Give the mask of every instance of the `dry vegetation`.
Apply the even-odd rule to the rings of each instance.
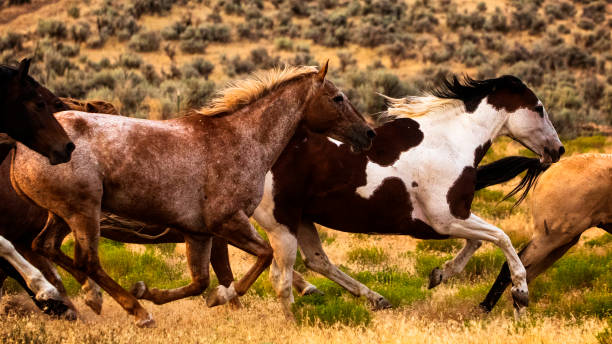
[[[188,107],[201,105],[226,81],[259,68],[268,68],[282,63],[315,64],[329,58],[332,66],[331,77],[363,112],[374,113],[384,108],[375,91],[397,96],[412,94],[447,72],[466,73],[482,78],[512,72],[535,88],[564,138],[569,155],[589,151],[612,152],[612,140],[606,136],[574,137],[609,132],[612,119],[612,58],[611,49],[612,5],[602,1],[513,0],[509,1],[395,0],[244,1],[228,0],[90,0],[84,1],[0,0],[0,63],[12,63],[25,56],[35,55],[34,76],[59,95],[112,101],[124,114],[153,119],[167,118]],[[461,241],[419,241],[408,237],[351,235],[321,228],[320,234],[331,260],[393,302],[393,310],[371,312],[365,300],[356,299],[332,283],[306,270],[298,259],[297,268],[327,295],[308,298],[296,297],[295,313],[300,325],[285,322],[265,273],[242,301],[246,308],[238,312],[228,308],[208,309],[201,298],[193,298],[162,306],[147,305],[157,320],[158,328],[140,331],[114,302],[107,298],[102,317],[95,316],[80,300],[78,283],[63,273],[68,290],[76,297],[82,318],[75,322],[53,320],[31,309],[13,282],[7,285],[0,320],[0,343],[25,343],[234,342],[326,342],[523,343],[610,343],[612,336],[608,319],[612,309],[611,236],[593,228],[585,234],[576,248],[532,285],[530,315],[522,322],[513,322],[511,302],[506,294],[491,316],[478,313],[476,305],[485,295],[504,259],[492,245],[484,245],[463,274],[432,291],[426,290],[427,273],[460,249]],[[187,283],[182,245],[145,246],[116,244],[105,241],[102,245],[103,264],[124,287],[142,279],[158,287],[173,287]],[[511,202],[497,203],[513,187],[511,183],[478,192],[473,210],[507,231],[518,248],[528,240],[532,229],[527,202],[511,213]],[[486,156],[484,164],[509,154],[530,154],[512,141],[502,138]],[[254,262],[250,256],[232,249],[232,267],[239,276]]]

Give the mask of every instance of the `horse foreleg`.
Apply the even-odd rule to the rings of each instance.
[[[39,303],[39,307],[44,310],[46,314],[59,315],[64,314],[69,308],[62,297],[59,292],[52,284],[48,282],[40,271],[26,260],[23,256],[19,254],[13,245],[7,240],[0,235],[0,257],[3,257],[18,273],[22,277],[25,284],[34,294],[34,299]]]
[[[294,301],[292,290],[293,267],[296,259],[297,249],[297,238],[287,230],[269,230],[267,233],[271,245],[273,249],[273,254],[274,258],[270,270],[270,279],[278,297],[280,300],[285,317],[289,319],[293,319],[293,314],[291,310],[291,305]]]
[[[131,289],[131,294],[140,299],[145,299],[153,302],[156,304],[163,304],[180,299],[201,294],[208,286],[209,282],[209,260],[211,252],[211,242],[212,238],[208,236],[196,238],[185,236],[186,249],[187,259],[192,281],[189,285],[173,289],[162,290],[155,288],[149,289],[143,281],[137,282]]]
[[[526,278],[526,271],[511,242],[509,237],[500,229],[490,224],[471,213],[466,220],[454,218],[445,226],[439,226],[441,234],[447,234],[454,237],[476,240],[482,240],[491,242],[498,246],[504,254],[508,263],[513,286],[511,289],[516,311],[520,314],[521,310],[528,305],[528,288]]]
[[[431,289],[455,275],[463,271],[470,259],[482,244],[482,241],[468,239],[462,249],[453,259],[446,262],[442,268],[437,267],[431,271],[429,278],[429,284],[428,288]]]
[[[210,259],[211,265],[218,279],[220,285],[222,285],[227,288],[234,282],[234,278],[229,259],[229,256],[227,240],[217,237],[213,237]],[[241,308],[240,299],[236,297],[230,300],[230,306],[235,309]]]
[[[255,254],[257,257],[256,263],[250,268],[243,278],[233,283],[227,288],[223,286],[219,286],[210,293],[207,299],[207,303],[209,307],[225,304],[234,297],[244,295],[246,292],[264,270],[270,265],[273,258],[273,253],[269,244],[261,237],[250,223],[248,217],[243,211],[239,211],[232,216],[224,223],[217,226],[208,226],[213,234],[224,238],[240,249]]]
[[[74,262],[62,262],[68,266],[72,265],[75,270],[80,270],[89,276],[119,304],[122,308],[135,317],[137,326],[142,327],[154,326],[154,321],[150,313],[145,310],[134,296],[124,289],[107,274],[101,266],[98,254],[98,247],[100,231],[99,228],[99,206],[92,209],[91,213],[83,212],[77,214],[75,213],[68,217],[63,219],[72,231],[75,239]],[[65,255],[56,254],[56,258],[65,259]],[[51,231],[58,226],[45,227]]]
[[[356,296],[365,296],[375,309],[383,309],[391,307],[390,302],[380,295],[338,269],[335,265],[330,262],[328,257],[324,251],[316,228],[312,222],[308,221],[302,221],[298,227],[297,235],[300,248],[304,256],[305,265],[310,269],[321,274],[340,285]]]
[[[64,285],[56,269],[48,259],[34,252],[30,247],[26,248],[19,247],[19,252],[31,263],[39,269],[47,280],[56,287],[64,302],[70,309],[64,314],[64,318],[68,320],[76,320],[78,312],[76,308],[69,298]]]
[[[34,251],[45,256],[60,266],[69,273],[82,285],[82,289],[85,293],[85,304],[97,314],[101,314],[103,301],[100,287],[88,277],[86,273],[74,267],[73,260],[61,251],[61,245],[66,236],[71,232],[70,227],[60,218],[50,212],[47,221],[44,227],[35,239],[33,240],[32,247]]]

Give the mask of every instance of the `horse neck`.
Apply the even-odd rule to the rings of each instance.
[[[439,113],[427,116],[414,118],[421,126],[426,136],[430,135],[435,137],[437,142],[445,141],[461,150],[465,149],[466,153],[472,154],[475,148],[495,139],[500,133],[507,119],[507,115],[503,112],[496,109],[486,102],[486,97],[476,109],[473,113],[467,113],[463,107],[446,109]]]
[[[250,145],[249,149],[259,148],[257,158],[268,170],[273,165],[294,134],[304,115],[305,106],[313,94],[312,84],[313,80],[309,77],[305,77],[298,80],[292,81],[230,115],[225,117],[227,121],[232,122],[232,134],[239,138],[246,144]],[[249,138],[243,141],[242,138]]]

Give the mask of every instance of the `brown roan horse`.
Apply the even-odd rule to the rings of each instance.
[[[20,142],[46,157],[51,164],[63,163],[70,160],[71,154],[75,147],[53,115],[59,104],[61,109],[65,109],[63,103],[48,90],[43,87],[28,75],[30,59],[24,59],[17,69],[0,65],[0,103],[4,107],[0,119],[0,159],[4,160],[9,151],[15,146],[15,140]],[[53,285],[48,283],[38,270],[20,256],[15,250],[12,244],[3,237],[0,237],[0,262],[9,270],[14,269],[16,278],[21,279],[32,292],[32,298],[45,312],[58,315],[64,313],[68,308],[66,303]],[[12,212],[5,216],[16,216]]]
[[[130,218],[171,226],[184,234],[187,246],[188,261],[193,281],[188,286],[166,291],[151,289],[143,297],[159,304],[187,296],[200,294],[208,284],[208,267],[210,255],[211,235],[222,237],[238,247],[257,255],[257,261],[244,277],[225,290],[226,294],[212,293],[212,299],[223,302],[243,294],[272,260],[272,249],[257,233],[248,220],[262,198],[265,175],[288,143],[300,124],[311,130],[350,143],[356,151],[368,148],[375,134],[342,93],[326,78],[327,64],[319,71],[311,67],[292,67],[265,73],[235,83],[221,92],[210,106],[193,115],[166,121],[150,121],[108,115],[62,112],[56,116],[78,146],[69,164],[50,166],[23,146],[18,145],[11,167],[11,181],[18,192],[50,212],[46,227],[32,244],[66,269],[84,271],[117,301],[129,313],[135,316],[138,326],[148,326],[154,323],[151,316],[134,297],[109,277],[100,265],[97,249],[101,209]],[[75,262],[56,248],[69,227],[75,238]]]

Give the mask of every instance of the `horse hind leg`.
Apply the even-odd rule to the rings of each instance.
[[[373,308],[377,310],[391,307],[390,302],[380,295],[354,279],[347,275],[332,264],[324,251],[316,228],[312,222],[308,221],[304,221],[299,224],[297,235],[300,248],[303,254],[305,263],[308,268],[316,272],[321,274],[340,285],[356,296],[364,296],[372,304]]]
[[[211,246],[212,238],[208,236],[196,238],[185,236],[187,259],[192,281],[189,285],[172,289],[162,290],[155,288],[149,289],[143,281],[138,282],[132,287],[131,292],[136,298],[149,300],[156,304],[164,304],[176,300],[192,296],[200,295],[209,285],[209,260],[211,253]]]
[[[244,295],[250,287],[264,270],[271,264],[273,257],[273,253],[270,245],[261,238],[255,229],[250,223],[248,217],[242,210],[229,217],[226,222],[216,226],[207,226],[215,236],[219,236],[226,239],[235,246],[245,251],[256,255],[257,259],[255,263],[241,279],[231,284],[229,288],[223,286],[219,286],[212,291],[208,296],[206,304],[210,307],[217,306],[226,303],[234,297]]]
[[[217,277],[220,284],[227,288],[234,282],[234,278],[229,259],[229,256],[227,240],[217,237],[213,237],[210,259],[211,265]],[[240,309],[242,306],[238,297],[237,297],[230,300],[230,307],[234,309]]]
[[[465,245],[457,255],[453,259],[446,262],[442,268],[437,267],[431,271],[429,278],[429,283],[428,288],[431,289],[435,287],[441,283],[446,281],[463,270],[475,252],[479,249],[483,241],[467,239]]]

